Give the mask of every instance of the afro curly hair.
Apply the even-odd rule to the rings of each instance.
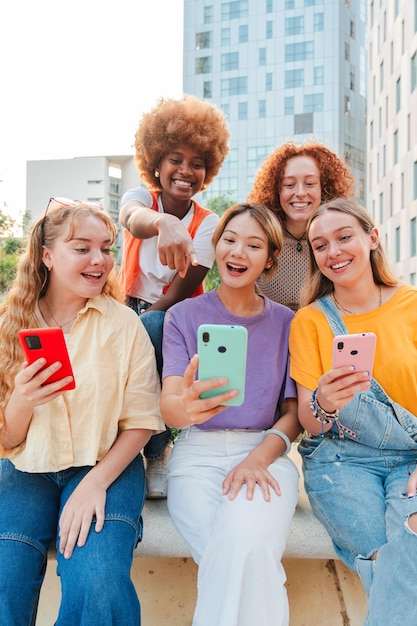
[[[292,142],[287,142],[279,147],[265,159],[256,176],[251,190],[246,201],[262,204],[276,213],[283,224],[285,220],[285,215],[280,203],[280,194],[285,168],[288,160],[298,156],[309,156],[316,161],[320,173],[321,193],[321,202],[323,203],[338,197],[354,197],[354,178],[346,164],[333,152],[322,144],[312,141],[307,141],[298,146]]]
[[[202,101],[193,96],[185,94],[178,100],[161,98],[152,110],[144,114],[140,122],[135,135],[135,162],[142,179],[152,189],[161,190],[160,180],[155,177],[155,169],[159,167],[162,158],[179,145],[186,145],[197,151],[204,159],[206,170],[204,188],[207,188],[217,174],[229,150],[229,141],[230,133],[223,114],[218,108],[208,102]]]

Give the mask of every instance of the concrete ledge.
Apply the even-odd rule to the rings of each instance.
[[[301,457],[294,445],[289,455],[300,470],[300,492],[298,504],[293,520],[290,534],[285,551],[284,557],[291,558],[331,559],[337,558],[330,537],[325,529],[315,516],[312,510],[305,492],[301,469]],[[146,500],[143,513],[144,526],[143,541],[136,547],[135,556],[140,557],[191,557],[190,552],[182,537],[172,522],[168,512],[165,500],[155,501]]]

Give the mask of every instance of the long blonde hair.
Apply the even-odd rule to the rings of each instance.
[[[34,223],[26,248],[18,262],[16,276],[3,304],[0,309],[0,427],[3,422],[4,410],[14,385],[14,379],[23,361],[23,353],[17,337],[18,331],[25,328],[35,328],[39,326],[35,312],[36,302],[48,291],[49,273],[42,260],[43,246],[52,248],[58,237],[62,235],[63,230],[69,226],[68,240],[71,239],[79,223],[87,217],[92,216],[101,220],[106,226],[113,245],[117,232],[117,228],[113,221],[100,207],[81,202],[74,206],[60,205],[48,211]],[[114,270],[112,270],[101,292],[121,301],[121,295]]]
[[[323,204],[313,213],[308,222],[306,232],[309,244],[310,260],[308,274],[303,285],[300,298],[303,307],[318,299],[334,292],[334,287],[333,282],[322,274],[316,262],[312,248],[309,239],[309,234],[311,225],[317,217],[331,211],[348,214],[354,217],[358,222],[364,231],[368,234],[375,226],[373,220],[365,208],[352,199],[342,198],[329,201]],[[379,240],[378,246],[370,251],[370,260],[374,281],[378,285],[393,286],[397,285],[399,281],[391,269],[387,260],[385,252]]]

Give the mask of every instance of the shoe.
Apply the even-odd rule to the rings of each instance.
[[[171,454],[172,446],[172,442],[169,442],[165,448],[161,456],[156,459],[147,459],[146,478],[146,485],[147,499],[166,499],[168,482],[167,475],[167,463]]]

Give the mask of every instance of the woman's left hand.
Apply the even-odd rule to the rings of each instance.
[[[59,522],[59,550],[67,560],[71,557],[75,546],[81,547],[85,545],[91,526],[94,515],[96,516],[95,532],[100,532],[104,525],[104,516],[106,497],[106,489],[100,485],[92,481],[87,474],[74,491],[64,506]]]
[[[258,459],[254,459],[249,456],[230,471],[227,475],[223,483],[223,495],[229,495],[230,500],[235,499],[242,486],[246,483],[246,495],[248,500],[252,500],[256,484],[261,487],[265,501],[270,501],[270,489],[272,488],[278,496],[281,495],[279,484],[268,470]]]

